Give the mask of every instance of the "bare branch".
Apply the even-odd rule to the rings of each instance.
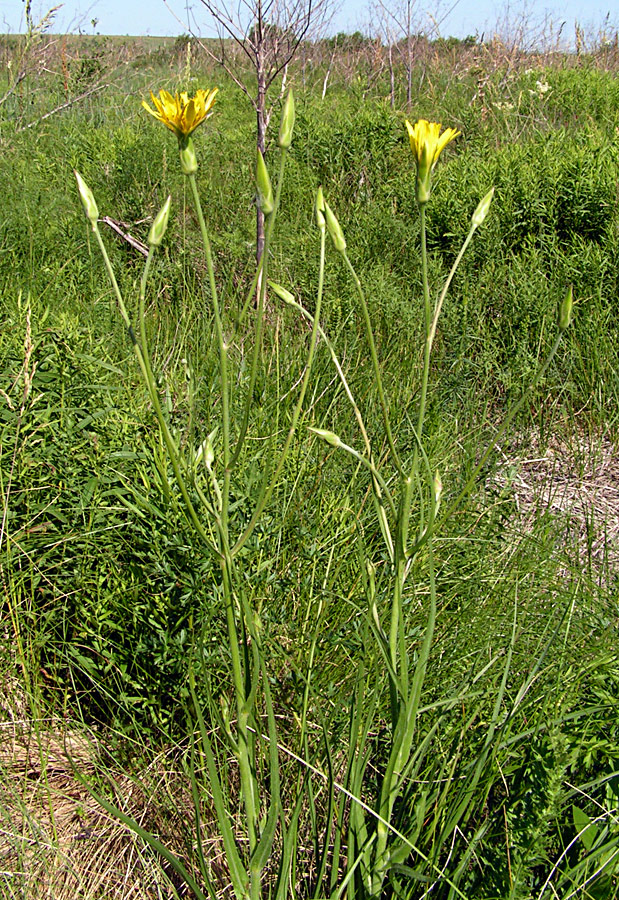
[[[32,122],[15,130],[21,132],[34,127],[58,112],[67,108],[68,108],[89,96],[107,87],[109,84],[99,84],[90,89],[78,96],[56,107],[33,122]]]
[[[313,31],[317,33],[332,16],[337,0],[199,0],[215,25],[219,41],[219,55],[203,40],[200,45],[211,59],[221,65],[233,81],[247,96],[255,110],[257,127],[256,141],[257,149],[264,154],[266,143],[266,135],[273,111],[284,95],[289,65],[297,53],[301,44]],[[261,257],[264,240],[264,222],[262,211],[257,209],[256,244],[257,259]],[[274,100],[268,96],[278,78],[281,82]],[[235,58],[229,52],[230,43],[240,51],[240,56]],[[248,78],[247,60],[250,64],[251,76]]]
[[[126,223],[117,221],[108,216],[103,216],[100,221],[106,224],[118,235],[134,249],[146,257],[148,257],[149,250],[147,246],[138,239],[134,237],[126,230],[128,227]]]

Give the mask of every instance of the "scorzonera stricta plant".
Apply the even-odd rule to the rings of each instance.
[[[269,264],[295,116],[292,91],[284,103],[278,138],[279,168],[274,187],[260,151],[256,163],[256,199],[266,218],[265,247],[247,294],[237,302],[234,312],[221,302],[209,236],[196,179],[199,163],[192,133],[213,114],[217,90],[172,95],[163,90],[144,108],[177,137],[181,169],[188,180],[204,250],[212,324],[218,360],[218,420],[209,424],[201,446],[202,467],[197,467],[174,435],[162,405],[148,347],[145,306],[153,257],[164,238],[172,204],[168,197],[149,232],[149,251],[140,283],[137,328],[133,325],[98,228],[98,208],[90,189],[76,172],[80,197],[100,249],[155,415],[177,492],[203,550],[215,563],[226,624],[230,665],[230,706],[224,696],[219,723],[207,722],[196,691],[197,670],[187,673],[196,727],[191,746],[189,773],[196,808],[195,865],[189,868],[150,833],[100,797],[100,802],[123,820],[163,855],[198,898],[215,897],[219,888],[208,861],[200,817],[203,777],[215,808],[230,884],[236,898],[299,897],[300,854],[307,852],[298,825],[309,807],[313,839],[313,872],[303,890],[312,897],[380,898],[388,885],[406,895],[406,885],[444,881],[454,896],[464,896],[458,886],[467,855],[448,871],[444,866],[445,848],[461,826],[485,760],[482,753],[464,792],[436,786],[413,789],[420,772],[424,769],[435,731],[423,728],[421,702],[437,614],[434,539],[441,526],[467,495],[489,454],[482,454],[473,474],[456,499],[442,512],[442,483],[429,458],[424,431],[430,379],[430,362],[439,319],[453,276],[473,236],[488,214],[495,193],[491,188],[473,213],[468,233],[443,286],[435,297],[429,280],[425,211],[431,199],[433,174],[441,153],[460,133],[423,120],[406,125],[416,166],[416,197],[420,220],[424,330],[423,359],[418,392],[413,403],[414,447],[404,451],[393,423],[374,331],[371,307],[348,254],[344,231],[320,189],[315,200],[319,263],[313,312],[304,308],[287,288],[269,281]],[[343,780],[336,780],[328,732],[324,729],[325,760],[310,762],[307,735],[314,643],[310,651],[297,748],[282,748],[276,722],[278,698],[272,695],[260,621],[246,590],[249,544],[271,501],[294,442],[319,438],[351,457],[366,471],[388,568],[379,579],[371,559],[360,554],[359,572],[365,595],[363,644],[353,700]],[[284,438],[266,441],[259,486],[246,491],[253,506],[239,526],[232,510],[244,447],[252,437],[252,405],[263,359],[262,349],[268,288],[311,325],[311,336]],[[327,232],[354,282],[380,410],[382,434],[366,423],[334,347],[321,325]],[[333,429],[300,430],[319,339],[328,351],[359,428],[359,447],[346,444]],[[425,570],[425,626],[418,642],[410,641],[405,593],[414,591],[407,580],[421,553]],[[298,775],[285,809],[280,778],[280,755],[285,752],[298,763]],[[235,815],[223,759],[232,757],[236,763],[243,816]],[[242,328],[253,336],[243,373],[231,351],[234,336]],[[570,293],[562,306],[557,338],[537,378],[546,370],[572,314]],[[314,781],[325,782],[327,799],[320,813],[316,809]],[[503,434],[519,408],[516,403],[499,429]],[[378,730],[386,735],[379,748],[372,738]],[[490,754],[496,722],[483,753]],[[217,740],[212,737],[211,725],[220,725]],[[390,711],[387,724],[381,722],[385,707]],[[459,700],[449,696],[445,708]]]

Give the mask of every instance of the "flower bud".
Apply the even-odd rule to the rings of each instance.
[[[188,137],[181,143],[180,156],[181,169],[184,175],[188,176],[193,175],[197,172],[198,167],[197,158],[193,141],[191,137]]]
[[[221,710],[223,726],[227,736],[231,741],[233,746],[235,746],[236,741],[232,734],[230,711],[228,701],[224,695],[220,695],[219,699]]]
[[[430,197],[431,189],[431,177],[433,165],[433,154],[429,146],[426,142],[422,147],[419,156],[417,167],[417,200],[419,204],[423,204],[427,203]]]
[[[198,465],[202,461],[203,461],[208,471],[212,473],[212,467],[215,460],[215,448],[214,444],[217,433],[217,429],[214,429],[202,442],[198,448],[194,457],[194,465]]]
[[[285,102],[280,122],[279,137],[278,142],[281,149],[287,149],[291,146],[295,117],[295,110],[294,99],[292,89],[290,89]]]
[[[333,432],[320,428],[310,427],[309,430],[310,431],[327,442],[327,443],[336,448],[341,446],[341,439]]]
[[[80,196],[86,215],[92,226],[95,231],[99,213],[97,205],[91,190],[86,184],[77,170],[74,170]]]
[[[157,247],[161,245],[168,224],[171,200],[170,194],[154,220],[151,226],[148,237],[148,242],[150,246]]]
[[[482,198],[472,216],[471,221],[473,227],[476,228],[482,224],[487,215],[494,196],[495,187],[492,187],[488,193]]]
[[[559,310],[558,327],[561,332],[565,331],[569,326],[572,320],[573,298],[573,290],[571,285],[570,285],[562,302]]]
[[[326,222],[324,212],[325,208],[325,204],[322,187],[319,187],[317,191],[315,207],[316,219],[318,227],[323,234],[326,227]]]
[[[433,488],[436,507],[435,510],[435,515],[438,510],[440,503],[443,490],[443,485],[441,477],[438,469],[435,473],[433,481]]]
[[[204,460],[206,468],[210,471],[215,460],[214,440],[216,434],[216,430],[214,430],[206,437],[204,444]]]
[[[337,219],[326,201],[324,201],[324,213],[325,215],[327,228],[332,239],[335,247],[340,252],[344,252],[346,248],[346,241],[342,230]]]
[[[282,300],[287,303],[295,303],[295,299],[293,294],[289,291],[276,283],[269,281],[268,284],[272,291]]]
[[[274,204],[273,193],[271,183],[262,154],[259,149],[257,155],[256,178],[258,204],[264,215],[268,215],[272,213],[274,209]]]

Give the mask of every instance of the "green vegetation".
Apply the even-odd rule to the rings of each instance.
[[[268,257],[268,279],[291,291],[308,316],[269,289],[240,316],[255,273],[255,140],[252,117],[241,93],[203,60],[192,41],[35,40],[27,52],[15,37],[1,42],[0,127],[3,216],[0,224],[2,575],[2,733],[36,748],[43,787],[39,812],[28,805],[31,762],[15,777],[15,759],[1,745],[7,788],[0,796],[1,897],[111,897],[112,882],[85,877],[63,842],[53,761],[45,749],[54,730],[93,739],[86,762],[73,750],[75,793],[86,779],[102,806],[142,833],[133,896],[240,896],[243,868],[261,872],[251,896],[315,898],[611,898],[619,895],[619,779],[616,508],[612,461],[619,406],[618,245],[619,84],[606,46],[591,56],[511,59],[470,40],[421,47],[412,109],[389,104],[389,76],[362,34],[305,48],[290,73],[298,110]],[[425,415],[420,417],[427,318],[415,175],[404,119],[438,121],[463,133],[440,155],[425,216],[432,309],[462,244],[479,200],[494,186],[493,204],[456,271],[435,334]],[[205,257],[191,183],[180,171],[175,138],[146,115],[139,102],[151,91],[207,88],[220,87],[214,114],[193,136],[200,164],[195,180],[212,243],[212,267]],[[144,257],[119,231],[147,245],[150,226],[169,193],[173,198],[167,233],[149,265],[143,321],[154,375],[143,380],[92,230],[84,220],[72,170],[78,169],[97,200],[100,233],[137,335]],[[355,282],[342,256],[328,245],[323,267],[314,207],[319,184],[345,234],[347,254],[366,298],[379,362],[376,368]],[[399,554],[389,552],[389,529],[401,521],[408,497],[416,544],[392,607]],[[384,796],[405,714],[411,716],[412,744],[394,795]],[[557,314],[572,284],[574,319],[540,379],[557,335]],[[261,517],[251,518],[298,413],[299,421]],[[230,403],[232,475],[226,479],[222,382]],[[265,158],[277,198],[279,158],[275,125]],[[229,358],[225,377],[213,303],[218,295]],[[192,525],[174,465],[186,482],[205,534]],[[228,570],[219,564],[228,536],[246,535]],[[93,799],[84,793],[73,819],[90,821]],[[371,811],[388,810],[386,844]],[[363,458],[345,452],[320,430],[333,432]],[[245,775],[239,741],[247,701]],[[225,515],[217,505],[216,477],[226,488]],[[607,492],[586,493],[609,470]],[[447,517],[473,474],[475,487]],[[498,431],[516,407],[517,413],[496,447]],[[255,322],[264,329],[254,364]],[[48,71],[42,82],[31,77],[41,60]],[[310,337],[317,311],[324,334]],[[235,444],[247,414],[247,438]],[[360,418],[373,452],[365,453]]]

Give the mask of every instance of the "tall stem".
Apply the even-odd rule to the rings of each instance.
[[[229,510],[230,484],[232,467],[230,429],[228,350],[224,334],[221,312],[218,300],[210,242],[194,174],[189,179],[200,228],[206,258],[219,354],[220,382],[222,401],[222,431],[224,476],[221,494],[221,520],[220,543],[222,583],[237,711],[237,751],[242,794],[246,815],[250,858],[257,846],[259,809],[256,781],[252,765],[252,739],[249,726],[252,711],[248,702],[248,681],[252,680],[244,669],[249,663],[242,664],[241,646],[245,646],[244,629],[237,619],[244,614],[235,598],[234,586],[235,582],[233,558],[229,546]],[[253,897],[259,897],[259,879],[252,879],[251,891]],[[260,344],[260,333],[256,334],[256,343]]]
[[[246,436],[256,380],[259,360],[262,344],[262,338],[270,245],[280,201],[286,160],[286,151],[282,150],[280,161],[280,167],[273,211],[268,217],[263,251],[258,265],[259,273],[258,309],[257,307],[255,334],[249,381],[241,423],[231,464],[231,469],[236,465]]]
[[[421,257],[422,261],[422,277],[424,308],[424,350],[423,369],[417,427],[417,437],[420,442],[424,423],[427,395],[432,338],[431,331],[431,325],[432,317],[428,273],[427,250],[426,215],[426,204],[420,204]],[[416,458],[419,450],[415,447]]]
[[[319,331],[319,318],[321,307],[324,278],[325,250],[325,233],[321,232],[320,263],[317,298],[313,325],[305,371],[298,399],[293,412],[290,427],[276,467],[267,484],[265,484],[260,494],[250,521],[243,533],[231,549],[232,556],[236,555],[250,537],[263,511],[271,497],[283,468],[297,427],[308,385]]]
[[[386,435],[393,461],[400,474],[404,474],[398,453],[396,449],[391,427],[388,408],[384,391],[380,367],[367,302],[359,279],[345,250],[342,254],[353,279],[360,302],[373,370],[381,408]]]
[[[219,357],[220,383],[222,402],[222,426],[223,466],[224,472],[220,515],[223,534],[226,541],[228,534],[228,514],[230,487],[230,421],[228,371],[228,348],[225,340],[222,321],[217,292],[210,240],[206,226],[196,182],[195,174],[188,175],[205,253],[218,348]]]
[[[127,312],[122,295],[114,274],[106,249],[97,226],[95,233],[114,292],[140,367],[143,379],[149,392],[168,453],[175,477],[183,498],[187,515],[199,536],[207,547],[214,553],[213,544],[197,513],[190,497],[180,465],[178,449],[171,434],[162,410],[155,382],[149,367],[146,362],[142,348],[138,342]],[[145,290],[145,278],[142,277],[142,290]],[[145,344],[145,334],[143,331],[143,341]],[[141,303],[142,309],[144,302],[142,298]],[[146,266],[150,266],[149,259]]]
[[[421,444],[427,397],[432,339],[432,315],[428,271],[425,204],[419,204],[421,243],[422,281],[424,312],[424,348],[420,398],[416,430],[416,440],[411,468],[407,477],[402,479],[401,495],[395,552],[395,580],[391,611],[390,634],[390,653],[393,670],[396,674],[398,670],[398,646],[400,645],[401,676],[407,686],[408,678],[405,644],[400,638],[402,630],[402,594],[406,571],[408,534],[411,510],[413,487],[417,480],[419,460],[419,448]],[[392,708],[392,718],[396,715],[397,710]],[[419,527],[423,530],[423,520]]]

